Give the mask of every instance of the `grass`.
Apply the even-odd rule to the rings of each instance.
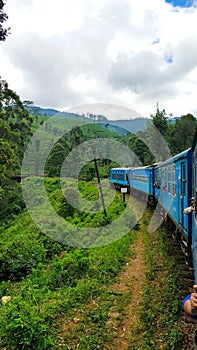
[[[11,300],[6,304],[0,305],[0,348],[6,350],[41,350],[56,349],[72,350],[76,349],[85,350],[93,350],[116,349],[111,347],[120,327],[124,322],[132,294],[133,287],[136,282],[132,277],[128,283],[125,292],[112,290],[111,286],[116,280],[128,260],[135,256],[136,252],[130,247],[138,238],[139,233],[143,238],[145,267],[145,276],[144,285],[140,293],[140,303],[136,308],[140,318],[131,325],[132,329],[129,350],[150,350],[154,349],[175,350],[181,349],[182,338],[178,325],[180,313],[180,282],[178,278],[178,269],[166,236],[166,229],[162,227],[152,234],[147,234],[147,225],[152,215],[147,209],[137,226],[126,235],[110,244],[100,247],[88,249],[76,249],[54,242],[38,230],[27,212],[21,213],[9,229],[2,230],[0,239],[1,247],[0,258],[5,270],[10,272],[10,277],[6,278],[8,274],[1,270],[0,296],[11,295]],[[115,204],[111,206],[111,216],[122,211],[122,201],[116,200]],[[51,180],[52,193],[58,190],[59,184]],[[83,186],[84,196],[90,199],[91,191]],[[33,260],[32,247],[36,252]],[[11,277],[18,275],[17,279]]]
[[[182,285],[179,276],[179,270],[174,253],[166,236],[166,231],[165,227],[161,227],[151,234],[147,234],[146,229],[147,227],[146,222],[142,227],[144,234],[144,244],[145,248],[144,252],[144,256],[146,268],[146,282],[142,293],[141,306],[141,318],[144,335],[144,342],[146,346],[142,349],[167,349],[176,350],[181,349],[182,337],[178,323],[181,312],[181,289]],[[150,215],[148,212],[144,215]]]
[[[149,222],[151,215],[150,211],[146,210],[143,217],[140,221],[139,229],[143,237],[144,247],[145,273],[144,287],[140,292],[141,297],[139,307],[136,306],[136,314],[139,313],[139,318],[129,326],[132,327],[129,350],[150,350],[154,349],[175,350],[182,349],[182,335],[179,325],[181,302],[181,284],[179,278],[179,272],[173,252],[169,242],[166,238],[166,231],[165,227],[160,227],[157,231],[152,234],[147,234],[147,222]],[[127,292],[110,293],[110,289],[106,284],[97,297],[93,298],[91,303],[84,305],[80,314],[78,307],[75,311],[75,315],[66,322],[71,326],[62,336],[62,349],[74,349],[78,348],[82,350],[89,349],[118,349],[113,341],[117,337],[118,331],[123,326],[132,295],[133,286],[136,282],[132,279]],[[133,232],[134,237],[140,232]],[[109,313],[113,316],[109,319]],[[62,320],[63,325],[65,321]]]
[[[23,211],[8,229],[2,230],[0,239],[1,245],[0,257],[1,263],[0,276],[1,280],[0,289],[0,296],[9,295],[11,299],[8,303],[0,305],[0,347],[8,350],[17,349],[29,350],[54,349],[59,348],[59,342],[64,342],[64,349],[74,349],[80,341],[81,349],[101,349],[109,334],[104,335],[104,330],[109,308],[115,297],[105,289],[111,284],[132,252],[129,248],[134,239],[131,234],[122,234],[122,238],[102,247],[87,249],[77,249],[63,245],[51,240],[41,232],[32,221],[28,213]],[[67,320],[77,319],[74,314],[81,314],[81,321],[77,322],[71,333],[61,335],[61,329]],[[113,210],[119,213],[118,207],[122,212],[122,200],[116,202],[111,211],[112,216],[118,215]],[[57,190],[53,181],[53,193]],[[89,305],[84,313],[85,305]],[[95,304],[98,298],[99,304]]]

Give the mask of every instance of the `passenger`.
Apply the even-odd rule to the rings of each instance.
[[[189,295],[188,295],[183,299],[182,304],[183,309],[186,313],[192,317],[197,319],[197,285],[194,285],[193,288],[194,292]]]
[[[158,189],[160,189],[160,186],[158,182],[156,180],[153,185],[155,187]]]
[[[192,197],[191,199],[190,197],[189,203],[190,201],[190,206],[184,209],[183,213],[186,214],[188,214],[194,211],[195,210],[194,201],[194,197]]]
[[[187,315],[191,316],[192,318],[197,320],[197,285],[194,285],[193,288],[194,292],[187,296],[186,296],[182,302],[182,306],[183,310],[187,313]],[[197,331],[195,332],[194,341],[194,350],[197,350]]]

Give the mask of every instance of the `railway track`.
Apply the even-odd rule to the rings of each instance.
[[[165,229],[166,233],[165,238],[165,244],[167,251],[168,249],[169,256],[173,256],[175,261],[174,266],[175,272],[177,275],[177,279],[181,285],[177,287],[177,292],[181,296],[176,298],[180,300],[180,305],[185,296],[192,292],[192,288],[194,283],[194,272],[193,268],[189,268],[183,250],[181,246],[181,240],[177,239],[177,235],[175,233],[174,227],[169,220],[164,220],[162,225]],[[180,317],[178,323],[183,337],[182,344],[182,349],[176,349],[179,350],[194,350],[194,337],[197,330],[197,321],[188,316],[184,312],[180,311]],[[128,202],[128,198],[129,194],[126,194],[126,202]],[[162,214],[163,219],[164,218],[163,214],[158,211],[158,215]],[[154,209],[149,206],[150,209],[153,213]],[[138,196],[137,200],[139,203],[140,199]],[[141,198],[141,199],[143,203],[143,198]],[[134,197],[136,201],[136,197],[134,196]]]

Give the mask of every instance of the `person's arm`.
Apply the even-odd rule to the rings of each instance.
[[[192,212],[193,210],[194,212],[194,208],[191,206],[186,208],[185,208],[183,212],[184,214],[188,214]]]
[[[187,314],[192,316],[197,314],[197,285],[194,285],[193,287],[194,291],[191,295],[187,296],[183,301],[183,308],[184,310]]]
[[[185,300],[184,305],[184,311],[189,315],[193,314],[192,313],[192,309],[191,302],[190,300],[191,296],[189,296],[189,299]]]

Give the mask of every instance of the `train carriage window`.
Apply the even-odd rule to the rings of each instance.
[[[171,194],[171,167],[168,167],[167,181],[168,183],[167,188],[168,194]]]
[[[173,197],[176,197],[176,165],[173,165],[172,170],[172,193]]]
[[[182,182],[181,181],[182,190],[181,188],[182,192],[181,190],[183,196],[187,195],[186,194],[186,168],[184,163],[182,163],[181,170],[181,176]]]
[[[162,171],[162,178],[163,190],[166,190],[166,172],[165,167]]]
[[[166,191],[167,189],[167,172],[165,167],[163,170],[163,180],[164,178],[163,183],[163,190]]]
[[[161,188],[164,189],[164,173],[163,169],[160,170],[161,174]]]
[[[157,187],[158,189],[161,185],[161,176],[159,170],[157,169],[155,173],[155,182],[157,183]]]
[[[120,180],[124,180],[124,174],[123,173],[119,173],[118,176],[119,181]]]
[[[148,176],[146,175],[133,175],[133,177],[132,177],[134,181],[142,183],[148,183]]]

